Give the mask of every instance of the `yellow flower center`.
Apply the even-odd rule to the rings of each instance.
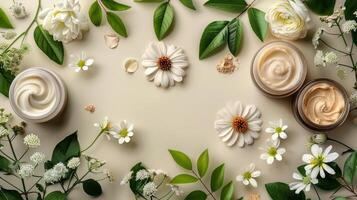
[[[237,116],[233,118],[232,122],[232,126],[235,131],[239,133],[246,133],[248,129],[249,126],[247,120],[244,118],[240,116]]]
[[[120,136],[123,137],[127,137],[128,134],[128,130],[126,129],[122,129],[119,133]]]
[[[77,65],[79,68],[83,68],[85,65],[85,61],[83,60],[79,60],[77,64]]]
[[[160,70],[167,71],[171,69],[172,65],[172,63],[170,59],[166,56],[164,56],[160,57],[157,61],[157,64]]]

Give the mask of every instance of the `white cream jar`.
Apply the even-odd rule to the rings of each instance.
[[[11,85],[9,93],[10,104],[16,114],[24,120],[30,122],[40,123],[49,121],[59,115],[63,110],[66,104],[67,96],[67,92],[64,84],[60,77],[53,72],[47,69],[35,67],[36,68],[30,68],[17,75]]]

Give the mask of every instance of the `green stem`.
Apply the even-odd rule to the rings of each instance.
[[[340,63],[338,65],[349,68],[350,69],[355,70],[354,67],[344,64]]]
[[[241,12],[240,12],[238,16],[234,18],[238,18],[243,14],[253,5],[256,0],[254,0],[249,4],[247,5],[245,9]]]
[[[13,161],[16,161],[14,159],[9,156],[4,152],[1,150],[0,151],[4,156]]]
[[[38,182],[39,184],[39,181],[43,179],[42,178],[41,176],[30,188],[28,191],[30,191],[35,187]]]
[[[29,150],[29,148],[27,148],[25,152],[20,156],[19,161],[23,160],[22,159],[26,154]]]
[[[217,200],[211,191],[204,183],[201,178],[201,176],[200,178],[194,170],[191,170],[192,172],[200,182],[209,194],[214,200]]]
[[[345,144],[344,143],[337,140],[333,139],[329,137],[327,137],[327,140],[332,141],[341,145],[344,146],[349,150],[355,151],[353,148]]]
[[[321,200],[320,196],[315,186],[316,185],[312,185],[319,200]]]
[[[343,51],[335,48],[336,47],[333,47],[323,40],[321,38],[320,40],[323,44],[329,48],[341,53],[345,55],[349,55],[349,53]]]
[[[64,193],[68,194],[72,191],[77,184],[81,183],[84,178],[91,172],[89,171],[87,171],[81,178],[74,182],[74,184]]]
[[[85,152],[86,151],[92,147],[102,134],[104,132],[101,131],[95,138],[93,141],[88,147],[81,151],[81,153]]]
[[[10,182],[3,178],[1,176],[0,179],[7,183],[8,184],[21,192],[22,192],[22,189],[19,188]]]

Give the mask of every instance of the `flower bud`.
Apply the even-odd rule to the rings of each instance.
[[[311,135],[311,139],[312,143],[320,145],[320,144],[324,144],[327,140],[327,136],[324,134],[316,134],[312,136]]]

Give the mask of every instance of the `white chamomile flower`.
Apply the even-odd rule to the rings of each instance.
[[[34,172],[35,167],[31,164],[21,164],[20,167],[19,171],[18,169],[18,173],[22,178],[26,178],[32,176]]]
[[[94,126],[98,128],[99,128],[101,133],[106,135],[107,139],[109,140],[111,139],[110,134],[111,128],[112,130],[112,125],[107,116],[105,117],[104,117],[103,121],[99,123],[94,123]]]
[[[142,57],[142,64],[145,69],[145,74],[149,81],[153,81],[157,87],[162,87],[166,88],[174,86],[176,82],[182,82],[185,75],[185,68],[187,68],[189,64],[188,63],[187,58],[182,49],[173,45],[167,45],[163,42],[155,43],[151,42]]]
[[[272,139],[274,140],[283,139],[287,139],[287,133],[285,132],[288,127],[288,126],[283,124],[283,120],[281,119],[277,122],[270,122],[271,126],[272,127],[266,128],[265,132],[272,134]]]
[[[133,171],[130,171],[129,173],[124,176],[120,183],[120,185],[123,185],[128,184],[131,179],[132,179]]]
[[[125,120],[121,121],[119,126],[114,126],[110,132],[114,138],[118,139],[119,144],[128,143],[131,141],[131,137],[135,136],[134,135],[134,125],[132,124],[127,123],[127,122],[128,121]]]
[[[302,191],[305,190],[306,192],[310,191],[311,187],[311,184],[316,184],[318,183],[318,179],[314,178],[311,178],[310,175],[308,175],[304,176],[299,173],[294,172],[292,177],[298,181],[293,182],[289,184],[290,190],[295,190],[295,193],[298,194]]]
[[[305,165],[305,170],[307,174],[311,174],[311,178],[315,178],[319,175],[323,178],[325,178],[325,171],[329,174],[335,174],[335,173],[334,169],[329,166],[328,163],[332,162],[338,158],[339,154],[335,152],[331,153],[329,152],[333,149],[331,145],[327,147],[323,152],[322,148],[315,144],[311,146],[311,154],[304,154],[302,157],[303,162],[307,163],[306,167]]]
[[[342,30],[344,33],[348,33],[352,31],[357,31],[357,22],[354,20],[349,20],[345,21],[342,25]]]
[[[241,174],[236,177],[236,181],[241,182],[246,186],[250,184],[252,186],[256,188],[258,185],[257,181],[255,179],[259,177],[261,175],[261,171],[257,170],[255,170],[255,166],[252,162],[249,166],[249,168],[247,169]]]
[[[144,180],[149,178],[150,176],[151,178],[151,174],[147,171],[148,170],[143,169],[139,170],[136,174],[136,178],[135,176],[136,181],[140,180]]]
[[[80,163],[80,158],[76,157],[71,158],[68,162],[67,165],[67,167],[70,169],[77,169],[75,168],[79,167]]]
[[[262,121],[260,118],[261,114],[255,105],[243,105],[240,101],[226,103],[225,107],[218,111],[215,123],[215,128],[220,138],[224,142],[229,146],[233,146],[238,142],[239,147],[244,147],[245,144],[252,144],[254,140],[259,137],[259,133],[261,130]]]
[[[143,192],[144,196],[149,197],[150,197],[154,196],[158,189],[157,190],[157,186],[154,182],[150,182],[146,184],[143,188]]]
[[[267,146],[268,147],[261,149],[265,151],[265,152],[261,154],[260,158],[263,160],[266,160],[267,164],[273,164],[274,160],[280,161],[284,158],[282,156],[286,151],[286,149],[278,146],[280,146],[280,141],[278,140],[268,140],[267,142]]]
[[[10,9],[14,17],[18,19],[22,19],[27,17],[28,15],[24,6],[22,3],[15,1],[14,2],[11,6]]]
[[[45,158],[46,157],[44,153],[40,152],[35,152],[34,154],[30,156],[30,160],[36,165],[41,163],[44,162]]]
[[[74,72],[86,71],[93,65],[94,61],[94,59],[92,58],[88,58],[85,53],[83,50],[79,56],[76,56],[72,54],[69,56],[74,60],[68,66],[73,69],[76,71]]]
[[[24,137],[24,144],[26,145],[30,148],[36,148],[40,146],[40,140],[38,136],[32,133]]]
[[[314,65],[318,67],[318,66],[322,66],[324,67],[326,66],[326,62],[325,59],[324,54],[321,50],[317,50],[315,55],[314,58]]]

